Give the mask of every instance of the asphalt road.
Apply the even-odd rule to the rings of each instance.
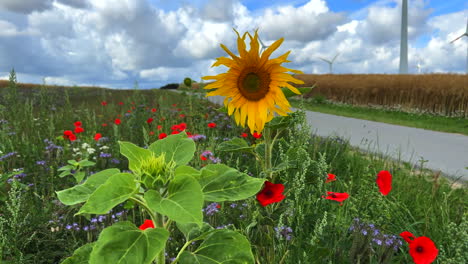
[[[368,152],[380,153],[390,157],[396,160],[408,161],[412,164],[419,165],[421,159],[426,160],[424,167],[437,171],[441,171],[443,176],[453,179],[461,177],[460,181],[468,181],[468,161],[468,136],[458,134],[439,132],[427,130],[358,119],[332,115],[309,111],[306,111],[307,122],[311,127],[311,133],[322,137],[333,136],[338,136],[349,141],[351,145],[359,148]],[[212,102],[222,105],[224,96],[212,96],[207,98]]]

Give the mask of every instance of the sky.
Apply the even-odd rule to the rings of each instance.
[[[226,66],[211,67],[217,57],[230,57],[220,46],[221,42],[237,55],[237,37],[233,28],[241,33],[257,29],[261,39],[266,46],[283,37],[285,41],[269,58],[275,58],[290,50],[289,61],[284,67],[300,70],[307,74],[325,74],[329,72],[329,64],[319,58],[331,59],[338,54],[333,64],[333,74],[397,74],[399,67],[401,0],[167,0],[0,0],[0,79],[8,80],[10,69],[15,68],[18,82],[59,85],[96,86],[120,89],[131,89],[137,81],[139,89],[158,88],[169,83],[181,83],[186,76],[200,82],[202,76],[219,74],[228,71]],[[468,37],[464,37],[454,42],[449,42],[466,32],[468,16],[468,0],[408,0],[408,67],[410,73],[465,73]]]

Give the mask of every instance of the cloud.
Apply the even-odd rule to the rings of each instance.
[[[233,0],[209,0],[205,5],[203,8],[202,14],[201,18],[204,20],[211,20],[217,22],[224,22],[231,21],[233,18],[233,12],[234,14],[233,7]]]
[[[53,1],[54,0],[3,0],[1,1],[0,2],[0,9],[4,9],[13,12],[21,13],[26,14],[32,13],[34,11],[42,11],[51,8]]]
[[[289,40],[296,40],[302,42],[325,39],[336,31],[336,26],[343,22],[345,18],[344,14],[330,12],[324,0],[311,0],[303,6],[297,8],[290,5],[282,6],[273,9],[267,8],[264,15],[257,20],[261,31],[263,31],[267,39],[277,39],[281,37],[284,37]]]
[[[302,4],[275,0],[265,8],[250,9],[239,0],[216,0],[176,1],[174,7],[161,6],[170,2],[163,0],[131,0],[126,1],[100,0],[0,1],[0,62],[3,70],[15,67],[19,77],[42,83],[42,76],[48,76],[51,80],[81,84],[87,83],[123,88],[131,88],[137,79],[141,87],[158,87],[170,82],[179,82],[185,77],[197,79],[205,75],[215,75],[227,70],[225,66],[210,68],[216,57],[230,57],[220,47],[220,42],[237,54],[236,35],[231,28],[236,28],[240,33],[258,28],[260,36],[267,45],[282,37],[286,40],[271,57],[273,58],[290,50],[289,63],[284,67],[301,69],[306,73],[328,73],[328,65],[317,57],[331,58],[339,53],[332,70],[337,73],[394,73],[398,72],[401,4],[401,0],[379,0],[352,14],[333,12],[324,0],[311,0]],[[431,9],[421,0],[413,0],[409,6],[409,55],[410,71],[417,72],[414,67],[416,55],[420,56],[427,71],[461,71],[465,69],[466,41],[446,44],[464,32],[466,25],[466,11],[431,17]],[[420,42],[423,36],[428,42]]]

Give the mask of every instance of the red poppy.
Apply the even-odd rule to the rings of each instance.
[[[124,103],[123,102],[119,102],[119,105],[123,105]]]
[[[178,104],[172,104],[173,108],[174,107]]]
[[[97,141],[102,137],[101,133],[96,133],[94,137],[94,140]]]
[[[102,125],[103,127],[107,126],[107,123],[103,123]]]
[[[200,159],[204,161],[208,160],[207,159],[205,156],[201,155],[200,154]]]
[[[70,141],[75,141],[77,139],[76,135],[72,134],[68,137]]]
[[[259,139],[262,135],[263,134],[259,134],[256,132],[254,132],[253,136],[254,138]]]
[[[77,127],[81,127],[82,126],[82,122],[80,121],[76,121],[75,123],[74,121],[74,126]]]
[[[241,136],[242,137],[246,138],[248,135],[247,133],[242,133]]]
[[[409,252],[415,264],[429,264],[433,262],[436,258],[438,254],[438,250],[435,245],[433,241],[429,238],[424,236],[420,236],[422,237],[418,237],[412,241],[409,245]]]
[[[328,176],[328,178],[327,178],[325,183],[332,182],[330,181],[335,181],[336,179],[336,175],[332,174],[329,173]]]
[[[165,133],[160,133],[159,135],[159,139],[162,139],[167,137],[167,134]]]
[[[218,204],[217,203],[216,208],[220,209],[222,207],[220,206],[222,205]]]
[[[189,132],[186,132],[189,138],[190,137],[193,135]]]
[[[134,105],[136,103],[132,102],[130,103]]]
[[[133,111],[129,110],[126,112],[130,113]]]
[[[120,125],[121,124],[121,120],[119,119],[115,119],[114,123],[117,125]]]
[[[133,106],[130,108],[133,110],[135,110],[135,107]]]
[[[405,231],[401,233],[400,232],[400,236],[408,243],[411,243],[415,238],[415,237],[411,232]]]
[[[150,130],[149,135],[153,136],[151,135],[154,135],[154,133],[155,132],[151,131]]]
[[[75,131],[74,129],[75,133],[80,133],[84,132],[84,129],[81,127],[75,127]]]
[[[344,193],[328,192],[327,190],[327,197],[322,196],[322,198],[326,198],[327,199],[336,201],[340,202],[340,207],[343,203],[342,202],[350,197],[348,193]]]
[[[148,228],[155,228],[154,224],[152,220],[147,220],[149,219],[145,220],[143,224],[141,225],[140,225],[139,229],[142,230],[144,230]]]
[[[379,172],[377,177],[376,182],[379,188],[379,191],[383,194],[381,195],[386,195],[390,192],[392,188],[391,183],[392,185],[392,175],[387,171],[383,170]]]
[[[179,118],[184,118],[186,116],[183,114],[178,115],[181,117]]]
[[[180,132],[176,130],[175,130],[170,133],[172,134],[179,134]]]
[[[266,181],[263,190],[258,193],[256,197],[257,199],[263,207],[267,206],[269,204],[278,202],[282,201],[285,197],[282,193],[284,190],[284,185],[279,183],[280,184],[274,184],[268,181]]]
[[[211,128],[215,128],[216,126],[216,124],[214,123],[208,123],[208,127]]]
[[[64,134],[63,132],[64,136],[69,137],[69,136],[74,134],[73,133],[71,130],[66,130],[65,132],[64,130]]]
[[[152,108],[151,110],[152,112],[156,112],[158,110],[156,108]]]
[[[161,125],[157,125],[157,130],[161,130],[162,128],[162,126]]]
[[[149,124],[153,121],[153,118],[148,118],[146,122]]]
[[[102,101],[101,104],[102,105],[104,106],[108,104],[107,103],[106,101]]]
[[[186,129],[187,125],[186,127],[186,123],[180,123],[178,126],[181,131],[182,129],[182,131]]]

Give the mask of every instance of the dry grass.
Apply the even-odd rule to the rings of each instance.
[[[296,78],[304,81],[305,85],[296,85],[296,87],[317,85],[311,93],[305,95],[306,98],[319,94],[323,95],[334,101],[357,105],[380,105],[392,107],[396,107],[400,106],[403,110],[414,109],[451,116],[457,115],[458,116],[468,117],[468,75],[452,74],[395,75],[387,74],[329,74],[321,75],[303,74],[301,75],[295,75]]]
[[[21,89],[26,89],[37,88],[41,86],[40,84],[22,83],[17,83],[17,87]],[[45,88],[55,88],[53,89],[62,88],[60,89],[69,88],[73,88],[73,86],[53,85],[45,85]],[[9,84],[9,81],[7,80],[0,80],[0,89],[5,88],[7,88]],[[79,88],[90,89],[97,89],[95,88],[102,89],[109,89],[107,88],[98,87],[90,86],[79,86]]]

